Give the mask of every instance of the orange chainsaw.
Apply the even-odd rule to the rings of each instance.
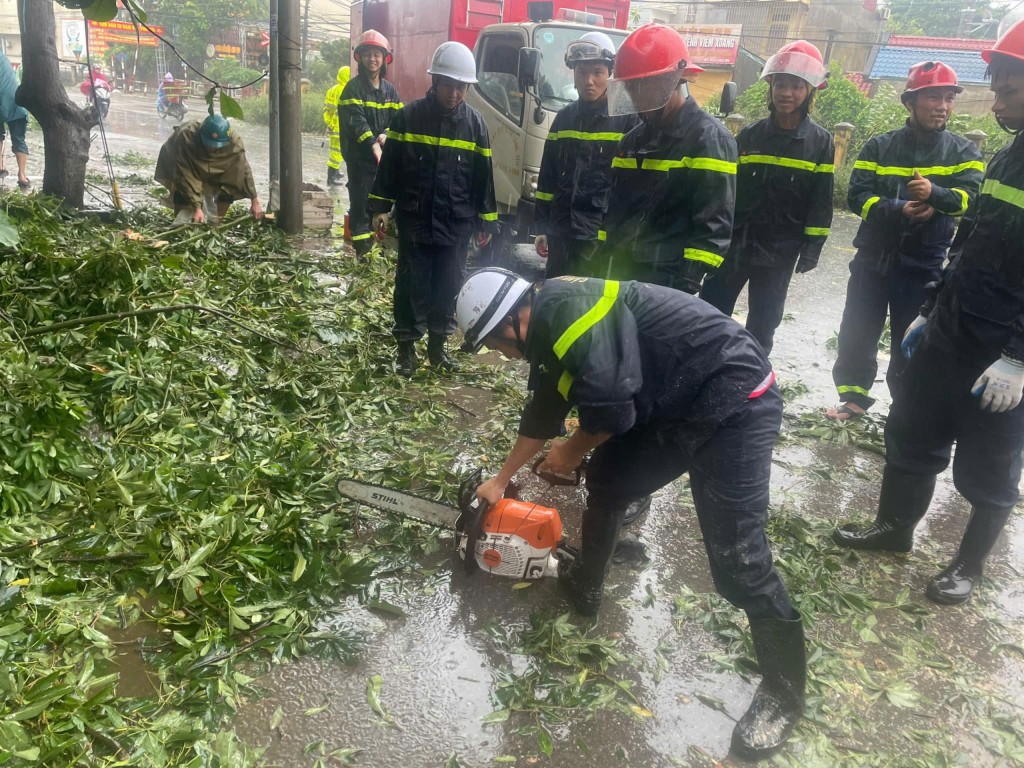
[[[553,508],[505,497],[492,506],[475,495],[482,480],[482,470],[476,470],[460,483],[458,508],[434,500],[356,480],[344,479],[337,484],[339,494],[356,502],[456,532],[456,547],[468,574],[481,570],[492,574],[520,579],[534,579],[557,576],[559,562],[574,560],[578,552],[566,544],[559,512]],[[580,485],[580,473],[578,469],[572,479],[545,474],[539,475],[553,485]],[[535,473],[541,460],[534,465]]]

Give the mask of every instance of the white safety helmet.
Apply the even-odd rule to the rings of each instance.
[[[611,72],[615,58],[615,45],[609,36],[601,32],[593,31],[585,34],[569,44],[564,58],[566,66],[572,69],[579,63],[588,62],[605,62]]]
[[[473,55],[469,48],[460,42],[449,41],[441,44],[435,51],[430,66],[427,71],[429,75],[447,77],[458,82],[470,84],[478,82],[476,75],[476,63]]]
[[[465,340],[461,349],[466,352],[475,352],[481,347],[487,335],[492,332],[532,288],[531,283],[510,271],[498,268],[485,268],[472,273],[464,282],[456,300],[456,320]]]

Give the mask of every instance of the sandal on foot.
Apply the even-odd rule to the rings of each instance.
[[[18,187],[23,190],[28,190],[31,186],[31,180],[18,180]]]
[[[5,169],[0,169],[0,179],[6,178],[9,174],[9,172]]]
[[[827,410],[825,414],[826,418],[838,421],[856,420],[865,416],[866,410],[852,403],[846,402]]]

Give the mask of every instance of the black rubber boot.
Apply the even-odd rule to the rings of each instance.
[[[445,346],[447,337],[442,335],[430,334],[428,341],[428,358],[432,367],[441,371],[455,371],[459,369],[458,363],[448,355]]]
[[[913,532],[916,525],[926,514],[935,489],[936,477],[931,475],[913,475],[886,465],[884,472],[876,520],[869,527],[862,529],[848,525],[841,526],[834,531],[832,537],[835,544],[852,549],[903,552],[911,551],[913,544]]]
[[[645,515],[650,510],[652,495],[647,495],[630,503],[623,518],[622,526],[625,527],[635,522]]]
[[[396,372],[400,375],[407,378],[411,378],[417,366],[415,350],[415,343],[412,341],[400,341],[398,344],[398,349],[396,365]]]
[[[583,513],[582,526],[582,543],[579,557],[559,571],[559,584],[578,614],[589,618],[598,614],[603,593],[603,583],[615,550],[624,510],[615,510],[588,506]]]
[[[337,170],[328,165],[327,172],[327,178],[326,182],[327,186],[333,186],[336,182],[336,178]]]
[[[357,259],[362,262],[367,261],[367,256],[372,247],[372,238],[366,238],[353,241],[353,246]]]
[[[981,580],[985,562],[1012,512],[1012,508],[980,508],[975,505],[963,536],[956,558],[927,585],[926,596],[934,602],[949,605],[959,604],[967,601]]]
[[[762,760],[772,755],[783,745],[803,713],[805,704],[806,664],[805,641],[801,618],[791,620],[769,619],[750,619],[750,627],[757,660],[762,676],[762,680],[748,709],[734,727],[731,744],[733,753],[747,760]]]

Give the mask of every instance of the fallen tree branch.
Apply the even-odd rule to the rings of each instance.
[[[22,334],[23,338],[31,337],[96,323],[108,322],[157,314],[166,314],[183,311],[192,311],[214,315],[253,334],[266,341],[297,351],[301,351],[298,347],[288,341],[270,336],[238,320],[228,311],[196,304],[182,304],[146,308],[77,318],[27,330]]]

